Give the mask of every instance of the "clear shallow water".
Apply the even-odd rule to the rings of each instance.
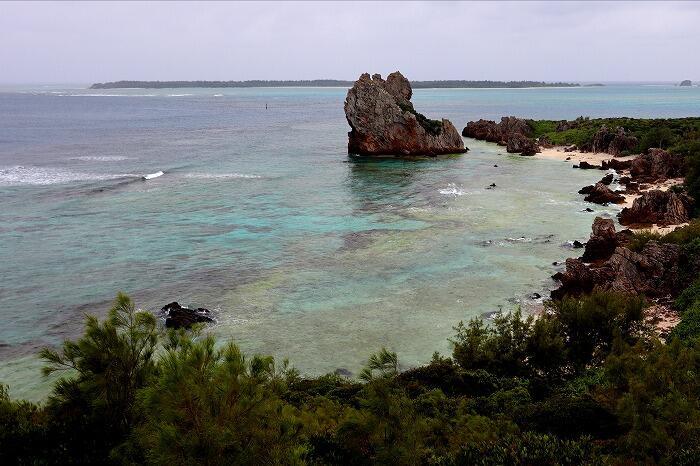
[[[385,345],[397,351],[404,367],[426,361],[435,350],[449,352],[447,340],[456,322],[509,305],[551,285],[552,263],[572,254],[561,244],[573,239],[586,239],[594,215],[615,213],[612,207],[586,214],[577,189],[601,177],[600,172],[572,170],[568,163],[506,155],[499,146],[468,140],[469,154],[445,160],[417,162],[356,162],[346,158],[347,127],[341,107],[346,89],[225,89],[145,90],[15,89],[0,94],[0,316],[7,324],[0,327],[0,380],[10,384],[14,395],[36,398],[45,393],[45,384],[38,386],[35,353],[43,345],[54,345],[80,332],[83,312],[103,313],[118,290],[129,292],[142,308],[157,309],[171,300],[216,309],[219,322],[211,330],[246,349],[287,357],[304,372],[316,374],[342,367],[355,372],[370,353]],[[603,88],[501,90],[417,90],[413,99],[418,109],[432,117],[447,116],[460,128],[469,120],[510,114],[538,118],[573,118],[577,116],[700,116],[700,89],[665,86],[612,86]],[[144,183],[139,176],[161,170],[166,174]]]

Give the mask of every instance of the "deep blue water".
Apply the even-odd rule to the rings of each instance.
[[[290,357],[292,364],[311,374],[343,367],[355,372],[369,353],[385,345],[396,350],[405,367],[429,359],[433,350],[450,351],[446,339],[458,321],[522,301],[533,291],[542,291],[551,285],[552,262],[571,254],[562,243],[587,237],[593,216],[615,214],[606,207],[588,214],[576,190],[599,176],[556,161],[505,155],[501,147],[469,140],[470,152],[462,157],[422,162],[387,161],[364,163],[347,159],[347,125],[342,111],[346,89],[204,89],[97,91],[53,87],[5,89],[0,95],[0,319],[0,377],[18,394],[36,398],[44,389],[35,384],[36,350],[79,333],[84,312],[103,314],[118,290],[128,291],[142,308],[156,309],[173,300],[217,310],[218,322],[211,330],[224,339],[239,342],[244,349]],[[459,129],[469,120],[514,115],[533,118],[562,118],[616,116],[657,117],[700,116],[700,88],[640,85],[561,89],[416,90],[413,99],[418,110],[432,117],[449,117]],[[161,170],[166,175],[146,182],[140,176]],[[494,181],[498,189],[484,189]]]

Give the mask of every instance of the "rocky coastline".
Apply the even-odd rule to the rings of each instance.
[[[579,189],[585,201],[602,205],[617,204],[623,207],[616,217],[622,229],[618,231],[612,218],[596,217],[588,240],[580,257],[566,259],[563,269],[553,275],[556,285],[549,297],[555,301],[568,296],[582,296],[595,290],[620,292],[635,295],[644,295],[650,302],[647,319],[654,324],[661,335],[667,334],[679,320],[672,305],[673,299],[688,286],[700,271],[700,263],[680,245],[663,242],[660,235],[688,225],[691,220],[694,201],[682,188],[687,168],[683,157],[663,149],[649,148],[640,153],[632,153],[639,145],[639,139],[625,128],[602,125],[593,133],[591,139],[580,145],[556,145],[546,136],[535,137],[537,122],[510,116],[502,118],[500,122],[481,120],[469,122],[463,130],[463,136],[507,146],[506,152],[570,162],[574,169],[602,170],[606,172],[597,183]],[[557,124],[555,131],[560,132],[578,128],[589,121],[583,118]],[[653,237],[640,246],[634,239],[637,234]],[[540,306],[535,312],[545,312]]]

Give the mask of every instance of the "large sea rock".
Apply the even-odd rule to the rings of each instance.
[[[367,73],[363,73],[348,92],[345,103],[345,114],[350,127],[348,149],[349,153],[367,156],[433,156],[466,152],[462,138],[450,121],[446,119],[432,120],[417,112],[410,101],[412,94],[411,83],[398,71],[389,75],[385,81],[379,74],[371,76]]]

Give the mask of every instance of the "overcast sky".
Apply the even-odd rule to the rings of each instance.
[[[602,81],[629,80],[700,80],[700,3],[642,2],[595,3],[557,2],[480,3],[476,2],[300,3],[53,3],[33,2],[25,3],[0,3],[0,83],[85,83],[126,79],[143,80],[193,80],[300,79],[326,78],[355,79],[362,71],[386,73],[398,69],[411,79],[458,79]]]

